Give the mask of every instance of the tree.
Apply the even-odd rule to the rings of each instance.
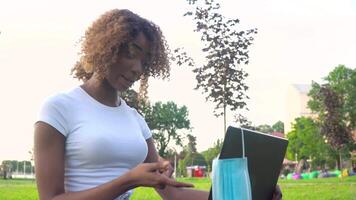
[[[334,91],[327,85],[324,85],[319,88],[319,90],[316,94],[316,98],[322,101],[324,105],[325,112],[320,114],[321,124],[321,133],[328,141],[328,142],[334,150],[340,151],[340,158],[337,160],[338,164],[338,168],[341,169],[341,154],[342,149],[348,147],[351,141],[353,140],[351,136],[351,132],[348,128],[343,118],[341,108],[342,110],[342,101],[339,94]]]
[[[313,82],[311,91],[309,92],[310,100],[308,103],[309,108],[318,115],[318,120],[321,127],[321,134],[326,138],[328,142],[334,150],[339,152],[339,157],[337,160],[338,164],[338,168],[341,168],[341,155],[345,148],[351,151],[355,148],[355,142],[350,134],[356,127],[356,114],[355,110],[356,106],[356,69],[349,69],[342,65],[338,65],[325,79],[326,83],[320,84]]]
[[[212,147],[207,150],[202,152],[202,154],[204,157],[207,163],[209,173],[212,169],[212,163],[213,159],[214,159],[218,156],[221,151],[223,143],[221,139],[220,141],[219,139],[214,143],[213,147]]]
[[[31,171],[31,175],[34,171],[34,147],[32,147],[31,150],[28,151],[29,155],[30,155],[30,159],[31,165],[30,164]]]
[[[197,153],[196,144],[197,146],[196,141],[196,137],[190,134],[187,135],[188,140],[188,144],[187,149],[188,147],[188,152],[193,153]]]
[[[259,125],[257,128],[257,130],[264,133],[271,134],[273,131],[273,129],[270,125],[266,124],[262,124],[264,125]]]
[[[124,99],[128,106],[135,108],[141,114],[148,111],[145,110],[149,109],[148,110],[150,109],[149,101],[146,99],[147,97],[142,96],[142,91],[144,90],[140,90],[141,93],[137,93],[136,91],[132,89],[129,89],[127,90],[121,94],[121,98]],[[146,83],[144,83],[144,87]]]
[[[166,158],[169,154],[168,145],[173,139],[176,145],[182,146],[182,140],[185,134],[180,132],[182,129],[189,130],[191,129],[190,124],[188,117],[188,111],[186,106],[179,107],[173,102],[161,103],[163,102],[157,102],[153,105],[150,104],[147,94],[148,80],[147,78],[141,79],[140,92],[138,93],[132,89],[130,89],[120,95],[126,102],[130,106],[135,108],[139,113],[143,115],[147,123],[153,134],[153,138],[157,144],[158,152],[161,156]],[[196,139],[193,135],[189,135],[188,138],[193,146],[191,146],[196,152]]]
[[[186,133],[181,131],[188,131],[191,129],[190,124],[188,117],[188,111],[186,106],[178,107],[175,103],[170,101],[166,103],[157,102],[152,106],[147,106],[147,108],[143,110],[143,114],[145,118],[148,125],[153,133],[153,137],[157,145],[158,153],[164,158],[167,154],[167,147],[173,139],[176,145],[182,146],[182,139]]]
[[[279,121],[275,123],[272,127],[273,131],[278,132],[284,133],[284,123],[281,121]]]
[[[256,126],[251,123],[253,122],[248,121],[245,123],[241,124],[241,127],[247,129],[258,131],[263,133],[270,134],[274,131],[272,127],[270,125],[266,124],[264,124]]]
[[[308,103],[309,108],[318,115],[318,116],[321,121],[325,118],[326,105],[323,98],[319,95],[322,86],[328,87],[339,96],[340,104],[341,109],[338,111],[342,117],[342,119],[345,123],[351,129],[356,129],[356,69],[352,69],[348,68],[343,65],[339,65],[324,78],[325,84],[320,84],[313,82],[311,91],[309,92],[310,100]]]
[[[3,161],[1,165],[0,166],[0,172],[2,172],[3,179],[6,180],[8,177],[8,172],[9,172],[11,168],[10,169],[10,164],[7,162]]]
[[[196,26],[195,31],[201,33],[201,40],[204,45],[203,51],[207,62],[202,66],[194,66],[193,72],[196,74],[197,85],[195,89],[201,89],[206,95],[206,100],[212,101],[215,105],[214,113],[217,117],[224,116],[224,134],[226,131],[226,115],[227,109],[234,111],[245,108],[248,97],[246,94],[248,87],[245,82],[245,78],[249,75],[243,70],[242,65],[249,63],[249,53],[248,48],[252,43],[253,39],[252,35],[257,34],[257,29],[241,30],[238,29],[239,19],[228,19],[220,13],[220,4],[212,0],[198,1],[203,3],[198,5],[197,1],[188,0],[189,4],[196,4],[195,10],[187,12],[184,16],[192,16],[194,22]]]
[[[178,166],[178,170],[179,174],[183,176],[187,176],[187,174],[186,167],[189,166],[197,166],[195,165],[202,166],[207,166],[207,163],[203,155],[199,153],[193,153],[189,152],[185,155],[184,159],[180,160],[179,159]]]
[[[259,131],[257,127],[254,125],[253,125],[251,121],[246,120],[246,122],[242,124],[240,122],[240,126],[243,128],[252,130]]]
[[[206,166],[207,164],[205,159],[203,155],[199,153],[188,153],[183,160],[184,165],[187,166],[196,166],[194,165],[202,166]]]
[[[346,123],[349,127],[355,129],[356,127],[356,69],[352,69],[348,68],[343,65],[339,65],[332,71],[328,75],[325,79],[332,90],[339,94],[341,99],[342,104],[341,115],[343,116]]]
[[[185,177],[187,176],[186,165],[186,164],[183,159],[182,159],[178,161],[178,165],[177,170],[178,177]]]
[[[325,142],[324,139],[320,133],[320,129],[314,120],[310,118],[304,117],[299,117],[301,118],[296,118],[293,124],[292,129],[287,135],[289,142],[287,153],[287,157],[292,160],[296,160],[295,155],[298,155],[298,160],[312,158],[312,159],[316,165],[320,165],[321,163],[325,161],[328,154],[328,146]]]
[[[135,108],[139,113],[143,113],[145,109],[149,109],[148,88],[148,77],[142,76],[140,80],[140,85],[138,94],[135,90],[131,89],[129,89],[119,95],[123,98],[127,104],[128,105],[131,107]]]

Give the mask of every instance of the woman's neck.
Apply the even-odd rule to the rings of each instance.
[[[81,86],[87,93],[99,102],[105,105],[113,107],[119,106],[121,102],[118,99],[118,92],[108,83],[106,79],[101,80],[93,76],[91,78],[82,85]]]

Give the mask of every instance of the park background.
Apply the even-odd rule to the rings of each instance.
[[[183,47],[194,59],[197,65],[204,63],[204,56],[201,51],[202,45],[199,34],[194,32],[194,24],[191,19],[182,15],[189,9],[189,4],[185,0],[165,1],[74,1],[49,2],[45,1],[18,1],[1,1],[0,14],[0,68],[3,73],[0,86],[3,95],[0,106],[1,113],[0,118],[2,128],[0,134],[0,160],[15,160],[22,161],[31,159],[33,124],[42,101],[48,96],[62,90],[66,90],[79,84],[70,74],[70,70],[78,58],[77,54],[80,49],[79,40],[93,20],[105,11],[115,8],[127,8],[153,21],[160,26],[171,48]],[[322,83],[324,78],[336,67],[342,64],[351,69],[355,68],[356,36],[356,2],[352,0],[344,1],[291,1],[287,2],[279,0],[267,1],[220,1],[222,13],[227,17],[240,19],[239,30],[257,28],[258,32],[254,37],[253,45],[249,48],[250,63],[242,68],[249,74],[246,80],[248,87],[247,95],[251,98],[246,100],[248,110],[239,111],[251,122],[253,127],[268,125],[271,127],[279,121],[285,122],[285,127],[291,124],[286,123],[291,116],[287,109],[292,106],[287,94],[297,86],[311,85],[312,81]],[[217,145],[217,140],[223,138],[223,119],[214,117],[214,104],[206,101],[201,91],[192,89],[196,86],[195,76],[189,67],[172,65],[171,80],[149,80],[148,97],[151,102],[165,102],[172,101],[179,106],[186,106],[189,113],[189,120],[192,128],[190,134],[195,137],[197,151],[201,152]],[[227,125],[240,125],[234,121],[234,112],[228,112]],[[349,181],[345,190],[355,191],[355,182]],[[181,147],[172,145],[180,152]],[[186,138],[184,145],[189,143]]]

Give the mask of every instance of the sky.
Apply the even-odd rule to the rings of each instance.
[[[54,1],[34,0],[30,1],[8,0],[0,0],[0,68],[2,75],[0,81],[0,161],[6,159],[29,159],[29,151],[33,145],[33,126],[42,101],[48,96],[73,87],[81,83],[71,77],[70,70],[77,60],[80,47],[79,41],[88,26],[99,16],[106,11],[116,8],[126,8],[154,22],[160,26],[171,48],[184,47],[199,65],[205,61],[201,51],[202,44],[198,34],[193,32],[193,25],[191,19],[182,16],[189,7],[185,0],[122,0],[92,1],[88,0],[64,1]],[[286,116],[287,89],[292,84],[309,84],[313,81],[318,81],[339,64],[344,64],[351,69],[356,67],[356,0],[247,0],[221,0],[222,11],[225,16],[240,19],[239,29],[258,28],[258,33],[250,50],[250,64],[242,67],[250,74],[247,79],[249,100],[247,106],[250,111],[242,111],[254,125],[273,124],[279,120],[283,121]],[[207,149],[219,138],[223,138],[223,119],[213,116],[214,105],[206,101],[201,91],[194,90],[196,82],[190,68],[173,66],[170,81],[149,79],[149,97],[152,102],[161,101],[175,101],[179,106],[186,105],[189,111],[189,118],[193,127],[192,134],[197,137],[197,146],[199,151]],[[228,125],[234,125],[231,111],[228,115]]]

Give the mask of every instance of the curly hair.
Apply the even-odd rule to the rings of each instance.
[[[128,10],[124,9],[123,10],[115,9],[107,12],[100,16],[86,31],[81,44],[80,60],[76,62],[70,73],[80,80],[87,81],[96,72],[100,78],[104,77],[106,71],[117,59],[127,49],[127,45],[131,42],[142,32],[150,44],[150,47],[147,60],[144,64],[144,68],[142,78],[150,76],[163,78],[164,79],[169,77],[170,73],[170,65],[168,57],[169,49],[165,39],[159,27],[152,22],[147,20]]]

